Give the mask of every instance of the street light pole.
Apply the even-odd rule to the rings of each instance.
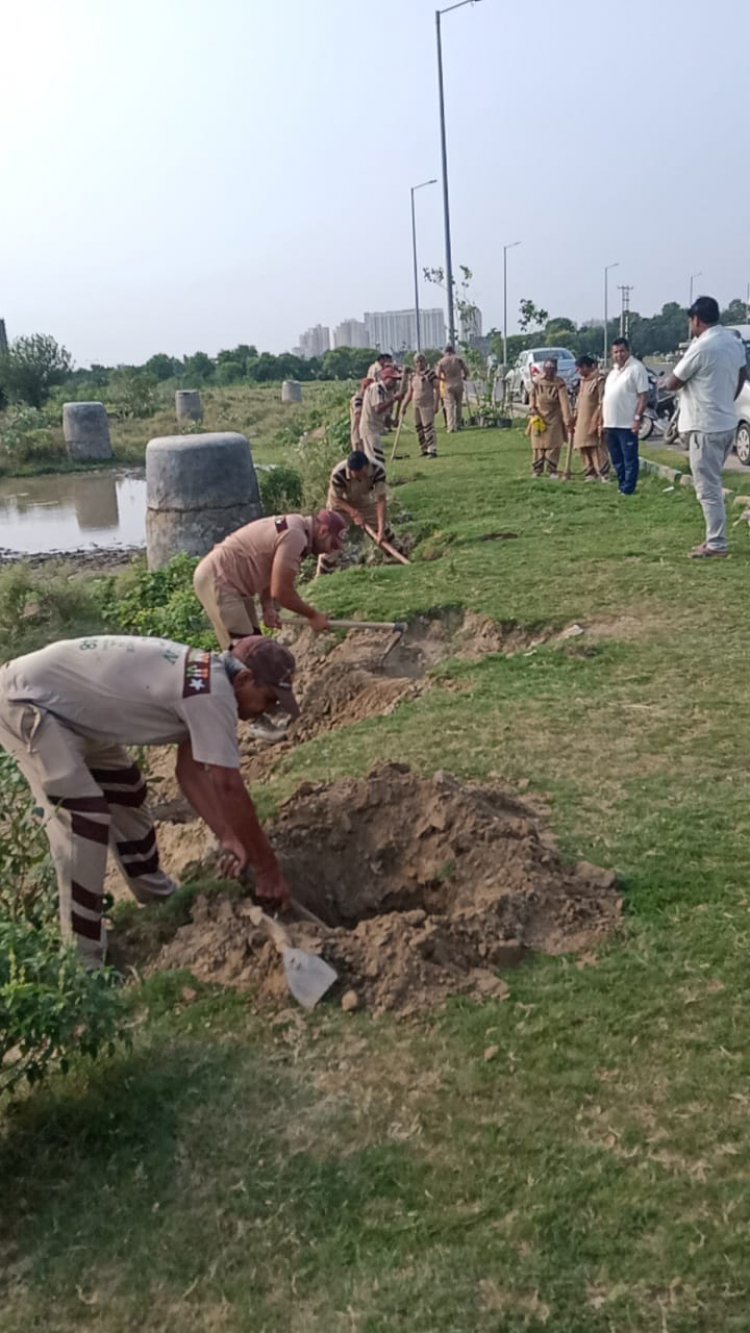
[[[603,353],[604,367],[606,369],[608,353],[608,274],[611,269],[619,266],[619,260],[604,267],[604,349]]]
[[[689,308],[692,307],[693,301],[693,287],[694,279],[702,275],[702,271],[699,271],[690,275],[689,284]],[[688,329],[688,339],[691,335],[690,330],[690,320],[689,318]]]
[[[449,343],[455,346],[455,319],[453,285],[453,278],[447,158],[441,30],[441,16],[456,9],[478,2],[478,0],[459,0],[459,2],[435,11],[436,27],[441,146],[442,179],[446,261],[445,268],[448,308]]]
[[[522,243],[518,241],[503,246],[503,364],[507,371],[507,251],[518,246]]]
[[[433,178],[418,185],[411,187],[411,212],[412,234],[413,260],[414,295],[416,330],[416,351],[421,353],[421,339],[418,272],[416,227],[415,200],[415,191],[438,182]]]

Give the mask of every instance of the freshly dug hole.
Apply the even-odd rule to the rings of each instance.
[[[293,943],[321,951],[340,973],[343,989],[354,988],[361,1002],[376,1011],[394,1010],[407,1014],[433,1005],[454,993],[507,994],[495,971],[519,962],[528,949],[553,954],[588,949],[615,927],[622,908],[613,873],[585,863],[565,865],[535,810],[499,787],[462,782],[444,773],[423,779],[401,764],[378,765],[366,778],[301,786],[282,808],[268,829],[295,897],[329,924],[329,929],[292,924]],[[262,998],[277,998],[285,993],[277,956],[248,920],[248,901],[206,897],[197,900],[192,923],[181,928],[157,959],[156,968],[190,968],[202,979],[257,991]]]

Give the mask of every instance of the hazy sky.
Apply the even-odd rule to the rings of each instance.
[[[97,0],[0,0],[0,63],[4,124],[0,145],[0,308],[10,334],[50,332],[67,345],[78,363],[140,361],[157,351],[181,354],[250,342],[273,352],[290,348],[307,326],[413,304],[409,186],[440,173],[434,6],[427,0]],[[443,17],[454,264],[469,264],[486,327],[502,323],[502,242],[523,241],[509,256],[509,309],[513,326],[521,296],[578,320],[602,314],[602,265],[621,261],[611,275],[611,310],[619,299],[616,283],[633,283],[632,306],[648,314],[670,300],[687,301],[690,273],[703,270],[694,287],[728,301],[750,281],[750,175],[747,88],[750,12],[749,0],[632,0],[591,6],[480,0]],[[443,264],[441,192],[437,185],[418,193],[420,263]],[[423,286],[423,304],[440,304],[440,292]]]

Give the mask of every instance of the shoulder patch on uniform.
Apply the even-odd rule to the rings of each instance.
[[[274,520],[277,533],[282,533],[288,530],[288,524],[286,516],[277,516]]]
[[[192,697],[200,693],[207,694],[211,692],[211,652],[190,648],[186,654],[182,698]]]

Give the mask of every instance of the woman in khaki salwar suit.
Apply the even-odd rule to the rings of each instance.
[[[545,469],[551,478],[559,478],[558,462],[561,450],[568,437],[571,421],[570,404],[565,383],[557,374],[557,360],[551,359],[544,362],[542,376],[533,382],[530,397],[530,421],[528,431],[532,447],[532,472],[535,477],[543,477]],[[544,428],[536,424],[536,420],[544,424]]]

